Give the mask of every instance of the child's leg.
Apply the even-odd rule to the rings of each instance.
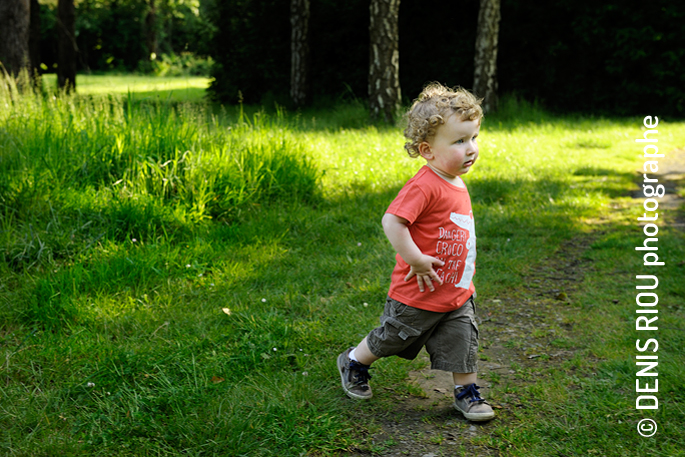
[[[346,394],[352,398],[363,399],[371,398],[372,394],[368,381],[371,377],[368,371],[370,365],[382,357],[387,357],[394,355],[409,359],[414,359],[424,344],[424,340],[418,339],[422,334],[421,330],[404,323],[406,319],[410,324],[423,322],[417,316],[423,313],[438,315],[438,313],[432,313],[409,307],[388,297],[381,320],[381,326],[373,330],[354,348],[349,348],[338,356],[337,362],[343,388]],[[372,345],[378,356],[369,349]]]
[[[446,315],[435,330],[426,345],[427,350],[431,356],[431,368],[452,372],[455,385],[454,395],[455,399],[454,407],[462,413],[466,419],[474,421],[483,421],[492,419],[495,415],[491,406],[481,397],[477,383],[478,326],[475,317],[475,303],[470,300],[460,308]]]
[[[365,337],[354,350],[354,356],[359,363],[369,366],[377,360],[380,358],[377,357],[369,350],[367,342],[367,338]]]
[[[372,398],[372,392],[368,382],[371,377],[368,371],[369,365],[378,359],[369,350],[366,341],[366,337],[357,348],[350,348],[344,351],[338,356],[337,363],[341,379],[343,389],[347,395],[351,398],[364,400]]]
[[[469,384],[473,384],[476,383],[477,377],[477,373],[473,372],[474,373],[453,373],[453,378],[455,385],[465,386]]]

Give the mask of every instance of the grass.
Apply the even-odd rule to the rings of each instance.
[[[106,95],[126,95],[131,92],[135,99],[156,100],[179,102],[192,102],[202,99],[205,94],[205,90],[209,87],[210,79],[205,77],[153,77],[142,75],[79,74],[77,78],[77,94],[93,96]],[[54,90],[57,86],[56,74],[43,74],[43,80],[46,90]]]
[[[79,97],[2,96],[0,118],[0,343],[0,447],[5,455],[330,455],[362,445],[364,432],[374,431],[373,419],[360,425],[359,418],[391,413],[395,396],[412,392],[405,373],[417,364],[382,359],[375,368],[376,402],[352,404],[340,393],[334,359],[342,349],[357,342],[375,325],[386,293],[394,256],[379,223],[386,206],[421,164],[405,156],[400,129],[366,125],[363,105],[352,102],[323,111],[285,112],[211,107],[191,92],[185,102],[135,95],[129,79],[107,76],[89,88],[86,77],[79,77]],[[594,268],[570,299],[574,305],[558,311],[578,329],[559,345],[584,348],[579,356],[547,371],[532,386],[494,386],[495,395],[517,395],[534,407],[502,417],[490,425],[482,444],[505,455],[681,455],[682,444],[682,331],[682,259],[685,237],[672,225],[676,212],[666,213],[659,243],[668,264],[659,273],[664,327],[658,332],[662,407],[657,412],[634,410],[634,275],[644,272],[633,248],[644,239],[636,220],[641,202],[627,197],[642,161],[633,138],[641,137],[640,120],[552,116],[534,106],[509,98],[498,115],[487,116],[480,138],[481,159],[466,179],[472,196],[479,232],[478,290],[481,298],[518,293],[530,269],[554,257],[564,239],[592,239],[586,254]],[[665,121],[660,125],[659,148],[668,152],[685,144],[685,124]],[[657,440],[637,437],[634,425],[641,416],[657,418],[660,428]],[[141,78],[146,91],[156,91],[150,78]]]

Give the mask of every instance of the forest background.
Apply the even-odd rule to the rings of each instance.
[[[633,115],[658,108],[661,113],[682,115],[685,109],[685,6],[680,2],[660,0],[648,4],[635,0],[602,2],[561,0],[542,5],[524,1],[506,0],[501,3],[497,64],[497,79],[501,93],[514,94],[557,111]],[[197,0],[77,0],[75,26],[78,72],[126,71],[153,72],[159,74],[212,73],[212,95],[221,102],[237,102],[239,90],[244,101],[289,104],[290,66],[290,2],[282,0],[241,1]],[[399,79],[405,101],[416,95],[427,81],[437,80],[472,88],[474,69],[474,46],[477,30],[479,1],[450,2],[432,1],[402,1],[399,6]],[[369,51],[369,10],[367,0],[338,1],[320,0],[311,3],[309,25],[311,101],[323,101],[338,97],[367,98]],[[39,52],[41,72],[54,72],[57,64],[57,0],[34,0],[40,10]]]
[[[550,455],[683,456],[684,443],[685,313],[683,206],[685,175],[683,105],[684,6],[679,2],[551,2],[539,7],[520,1],[502,1],[498,51],[499,110],[487,112],[479,138],[481,156],[466,178],[478,223],[479,381],[498,414],[495,420],[476,426],[452,410],[449,387],[420,358],[412,363],[391,358],[373,366],[374,402],[352,403],[341,391],[334,359],[376,324],[395,257],[378,221],[392,199],[421,164],[405,155],[399,126],[371,122],[368,90],[370,25],[369,2],[310,2],[311,106],[297,106],[290,95],[290,16],[287,1],[76,1],[74,11],[75,93],[53,91],[59,51],[57,6],[67,1],[39,2],[38,61],[42,81],[34,92],[5,79],[0,86],[0,451],[9,456],[98,455],[248,455],[265,456],[454,455],[513,456]],[[399,84],[405,106],[427,81],[474,87],[474,51],[480,2],[382,1],[399,5]],[[643,265],[644,230],[637,218],[645,214],[646,178],[659,180],[667,193],[659,198],[658,239],[658,298],[658,364],[637,377],[636,320],[636,274],[655,272]],[[659,409],[637,410],[635,383],[658,387]],[[637,139],[656,136],[665,160],[647,166]],[[155,75],[190,75],[165,88],[139,90],[136,83],[168,80]],[[651,438],[638,435],[637,423],[656,419],[659,431]],[[4,8],[13,1],[0,1],[0,35],[8,30]],[[659,116],[658,132],[647,133],[646,116]]]

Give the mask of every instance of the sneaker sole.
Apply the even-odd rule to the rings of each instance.
[[[343,358],[346,354],[346,352],[344,352],[338,356],[337,363],[338,369],[340,374],[342,387],[346,395],[350,398],[357,400],[366,400],[372,398],[372,394],[367,395],[363,396],[356,394],[348,389],[346,385],[343,369],[345,362]]]
[[[494,411],[490,413],[470,413],[466,412],[459,407],[455,402],[453,405],[455,409],[462,413],[466,419],[474,422],[485,421],[493,419],[495,415]]]

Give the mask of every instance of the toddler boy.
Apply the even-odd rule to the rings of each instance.
[[[414,359],[425,345],[431,359],[431,368],[452,372],[455,385],[455,407],[470,421],[485,421],[495,417],[492,408],[480,395],[476,384],[477,370],[478,329],[475,317],[475,288],[471,280],[475,272],[476,238],[469,194],[460,176],[468,172],[478,157],[477,137],[483,115],[479,100],[464,89],[451,90],[439,84],[431,84],[425,88],[407,113],[408,125],[404,132],[408,142],[404,145],[411,157],[422,157],[427,163],[405,185],[387,210],[382,220],[385,234],[397,252],[395,265],[380,327],[373,330],[355,347],[348,349],[338,356],[337,362],[344,392],[353,399],[369,399],[373,395],[368,382],[371,377],[368,371],[371,364],[380,358],[395,355],[407,359]]]

